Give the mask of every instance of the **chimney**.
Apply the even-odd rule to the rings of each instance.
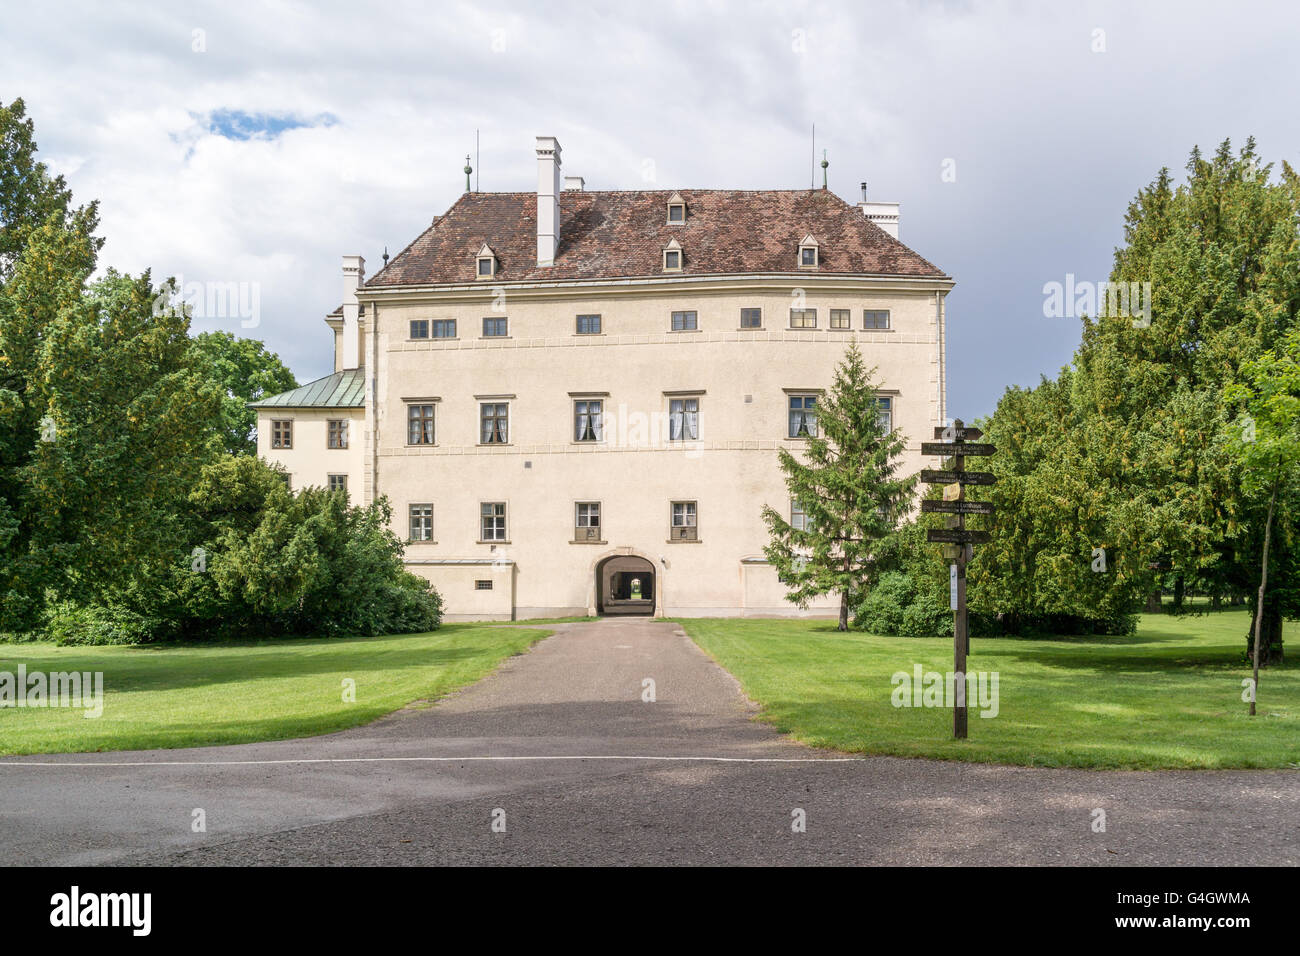
[[[364,279],[364,258],[359,255],[345,255],[342,259],[343,281],[343,305],[342,356],[341,365],[344,370],[357,369],[360,364],[360,338],[359,303],[356,292]]]
[[[561,182],[561,148],[556,138],[539,136],[536,140],[536,150],[538,161],[537,228],[537,264],[541,266],[553,266],[560,237],[561,219],[559,197]]]
[[[583,177],[579,176],[563,176],[564,190],[569,191],[583,191],[585,188],[585,181]]]
[[[867,197],[867,182],[861,182],[861,200],[857,205],[867,219],[873,222],[894,238],[898,239],[898,234],[900,214],[900,202],[869,201]]]

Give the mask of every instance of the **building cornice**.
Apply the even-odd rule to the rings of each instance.
[[[713,276],[659,276],[611,279],[505,282],[432,285],[363,287],[357,293],[360,300],[377,303],[398,303],[410,301],[481,301],[503,292],[509,297],[532,299],[621,296],[703,295],[736,292],[773,291],[787,292],[797,287],[820,293],[909,292],[927,295],[951,290],[955,283],[950,276],[909,277],[896,275],[788,273]]]

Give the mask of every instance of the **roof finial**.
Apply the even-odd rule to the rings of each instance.
[[[382,257],[385,267],[387,266],[390,256],[385,245],[384,250]]]
[[[467,193],[471,191],[471,185],[470,176],[473,170],[470,164],[470,155],[467,153],[465,166],[463,171],[464,171],[466,178],[466,191]]]
[[[826,155],[826,151],[824,148],[823,153],[823,159],[820,164],[823,172],[823,191],[827,191],[827,169],[829,165]]]

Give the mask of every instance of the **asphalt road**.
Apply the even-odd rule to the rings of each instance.
[[[1300,776],[1293,772],[1108,772],[1032,769],[893,758],[851,758],[794,744],[757,721],[733,678],[712,662],[674,624],[630,619],[556,626],[556,633],[485,680],[431,708],[400,712],[363,728],[311,739],[196,749],[0,759],[0,858],[7,864],[343,865],[388,864],[956,864],[1235,865],[1300,863]],[[1106,810],[1106,832],[1092,832],[1093,808]],[[207,830],[194,833],[195,810],[202,810]],[[643,700],[646,678],[654,680],[654,702]],[[800,810],[806,829],[793,831]]]

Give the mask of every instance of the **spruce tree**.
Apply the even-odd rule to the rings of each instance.
[[[772,506],[765,506],[762,513],[772,538],[764,553],[788,588],[787,599],[805,609],[812,598],[829,593],[840,594],[839,631],[847,630],[850,606],[860,600],[877,578],[877,544],[897,527],[899,520],[910,509],[916,477],[897,478],[906,439],[882,420],[873,371],[867,370],[854,340],[836,371],[832,390],[817,403],[815,428],[811,428],[801,458],[782,448],[778,460],[791,498],[802,506],[804,528],[796,528]]]

